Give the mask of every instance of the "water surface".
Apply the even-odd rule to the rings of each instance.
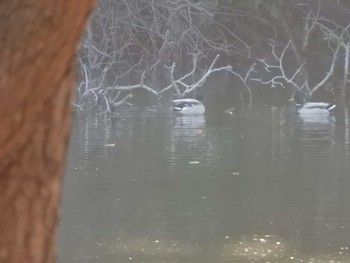
[[[350,177],[349,130],[348,119],[341,109],[333,116],[300,117],[292,113],[288,107],[257,105],[250,110],[238,111],[231,116],[212,107],[205,116],[189,117],[174,117],[171,112],[156,107],[127,109],[117,117],[110,119],[100,116],[77,113],[69,151],[69,157],[64,186],[63,207],[59,247],[59,262],[94,262],[107,263],[118,262],[181,263],[185,262],[202,263],[237,262],[333,262],[350,262]]]

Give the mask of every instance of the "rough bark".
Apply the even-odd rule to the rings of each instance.
[[[74,83],[73,64],[76,48],[89,14],[93,7],[94,0],[63,0],[57,1],[35,0],[1,0],[0,6],[0,133],[0,262],[13,263],[55,262],[55,238],[61,192],[61,187],[67,143],[71,122],[71,103]]]

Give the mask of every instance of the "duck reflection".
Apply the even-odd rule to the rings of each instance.
[[[206,124],[204,115],[193,115],[191,116],[179,116],[174,119],[173,128],[173,136],[176,138],[181,138],[182,140],[191,141],[196,141],[201,137],[204,135],[205,128]]]
[[[173,163],[185,169],[180,170],[187,174],[189,170],[185,168],[194,166],[199,167],[205,167],[210,166],[214,159],[216,149],[213,145],[212,140],[206,131],[206,121],[204,115],[199,116],[180,116],[173,119],[173,126],[171,130],[171,159]],[[200,169],[194,172],[193,173],[199,172]]]
[[[334,144],[335,130],[335,117],[331,115],[298,115],[296,118],[296,130],[297,136],[302,144],[304,149],[308,154],[313,156],[317,159],[322,158],[320,159],[327,158],[328,153],[329,155],[332,150],[332,145]]]
[[[321,115],[315,114],[317,115],[298,115],[296,121],[297,127],[302,130],[307,131],[314,131],[327,130],[335,125],[335,120],[336,122],[335,116],[329,115]]]
[[[335,127],[335,120],[336,122],[335,116],[329,115],[323,115],[317,114],[313,115],[307,114],[309,115],[298,115],[296,119],[296,129],[303,133],[301,134],[301,138],[307,138],[311,139],[316,138],[320,139],[321,138],[328,140],[333,133],[333,131]]]

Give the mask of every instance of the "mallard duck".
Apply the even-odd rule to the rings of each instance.
[[[174,112],[178,113],[182,115],[197,115],[204,114],[205,110],[205,108],[203,104],[199,100],[193,99],[177,99],[172,101],[173,103],[173,108]]]
[[[310,94],[299,90],[299,91],[295,92],[290,100],[290,101],[294,101],[296,104],[296,109],[299,114],[328,114],[337,106],[334,104],[323,102],[308,102],[310,98]]]

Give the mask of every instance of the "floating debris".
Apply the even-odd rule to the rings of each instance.
[[[112,144],[104,144],[105,147],[114,147],[115,145],[115,143],[110,143]]]
[[[226,114],[231,115],[232,115],[235,109],[235,107],[230,107],[232,108],[229,108],[226,110],[225,111]]]

